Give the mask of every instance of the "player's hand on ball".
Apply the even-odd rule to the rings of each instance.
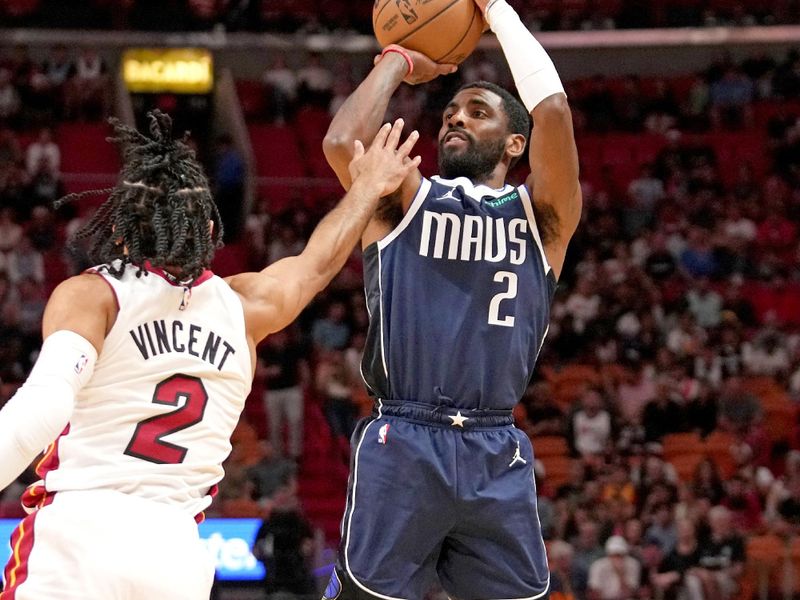
[[[430,81],[441,75],[445,75],[453,73],[457,70],[457,65],[444,63],[437,63],[422,53],[412,50],[404,49],[411,58],[413,65],[413,72],[405,77],[403,81],[408,84],[415,85]],[[384,57],[378,54],[374,59],[374,64],[377,65]]]
[[[485,16],[488,5],[492,4],[492,0],[474,0],[475,3],[481,11],[481,13]]]
[[[402,119],[398,119],[392,124],[386,123],[379,131],[369,149],[365,151],[363,144],[360,140],[355,141],[354,155],[349,165],[349,170],[354,184],[361,182],[376,190],[381,198],[394,192],[408,175],[418,167],[421,161],[420,155],[412,158],[409,155],[419,137],[417,130],[411,132],[404,142],[399,144],[404,123]]]

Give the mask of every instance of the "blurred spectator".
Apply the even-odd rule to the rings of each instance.
[[[86,120],[104,116],[108,114],[109,94],[108,88],[109,84],[108,68],[102,57],[93,48],[83,48],[75,63],[75,74],[67,83],[65,90],[65,113],[68,118]]]
[[[555,540],[548,545],[548,561],[550,569],[550,598],[553,600],[574,600],[576,597],[573,591],[571,582],[572,574],[572,569],[573,549],[567,542],[560,540]]]
[[[323,409],[329,425],[333,434],[346,440],[350,439],[355,427],[357,410],[352,401],[352,393],[344,362],[343,352],[337,350],[329,349],[320,351],[320,355],[315,376],[316,389],[323,399]]]
[[[705,328],[713,328],[720,324],[721,319],[722,297],[711,288],[710,281],[707,277],[701,277],[696,280],[692,289],[688,291],[686,298],[689,310],[692,314],[698,326]]]
[[[761,525],[761,517],[762,507],[757,493],[747,478],[741,475],[735,475],[725,482],[726,494],[720,504],[729,509],[731,520],[736,530],[742,532],[751,532]]]
[[[297,498],[294,494],[283,494],[276,497],[273,509],[267,519],[264,520],[256,535],[252,550],[256,559],[263,563],[265,570],[264,589],[268,600],[315,600],[318,596],[310,565],[314,550],[314,533],[310,523],[300,510]]]
[[[648,131],[658,133],[665,133],[673,128],[676,124],[679,111],[679,107],[670,88],[665,80],[661,78],[657,78],[654,82],[654,89],[648,102],[645,107],[645,127]]]
[[[43,253],[53,248],[57,241],[58,233],[56,225],[52,211],[44,206],[35,206],[32,210],[26,233],[35,249]]]
[[[295,228],[290,224],[276,221],[272,230],[271,240],[269,241],[267,254],[269,265],[283,258],[299,255],[305,246],[305,241],[299,237]]]
[[[296,99],[299,83],[297,75],[294,70],[289,67],[284,53],[277,53],[272,63],[262,74],[262,81],[266,88],[266,95],[268,103],[268,116],[278,124],[284,124],[293,114],[293,106]]]
[[[246,166],[230,135],[222,134],[217,139],[213,171],[214,197],[225,229],[224,242],[229,243],[237,239],[241,233],[243,201],[246,172]]]
[[[346,313],[346,308],[343,302],[337,301],[333,301],[328,306],[324,317],[316,319],[312,326],[311,335],[315,348],[328,350],[332,349],[339,350],[346,347],[350,334],[350,329],[348,325],[345,321]]]
[[[590,584],[590,570],[595,561],[603,557],[604,551],[599,541],[598,528],[594,522],[586,520],[578,524],[578,534],[572,544],[574,550],[572,564],[572,587],[577,598],[584,598]]]
[[[785,525],[778,530],[793,536],[800,535],[800,477],[794,476],[789,478],[786,488],[787,495],[778,502],[777,507],[777,515]]]
[[[632,203],[632,209],[638,212],[642,221],[643,226],[649,225],[654,213],[655,206],[664,198],[665,194],[664,186],[662,181],[654,175],[652,164],[646,163],[641,166],[639,177],[631,181],[628,188],[628,195]],[[631,231],[632,234],[638,232],[638,229]],[[626,215],[628,219],[631,216]]]
[[[18,318],[19,330],[33,341],[38,340],[41,325],[41,321],[46,303],[47,298],[41,283],[31,278],[23,278],[17,282],[17,288],[19,293]]]
[[[647,441],[660,441],[663,436],[670,433],[675,433],[681,430],[684,424],[683,410],[680,405],[672,399],[672,391],[671,384],[663,376],[657,383],[655,398],[645,406],[642,420]]]
[[[23,228],[15,221],[14,212],[11,208],[7,207],[0,207],[0,255],[3,255],[2,264],[5,265],[5,255],[14,249],[19,243],[23,234]]]
[[[603,454],[607,450],[611,437],[611,417],[609,413],[603,406],[603,397],[595,390],[589,389],[582,394],[580,401],[581,409],[574,414],[572,427],[573,431],[573,446],[581,456],[590,456]]]
[[[31,206],[43,205],[49,206],[56,200],[64,195],[64,187],[57,172],[52,169],[44,158],[40,163],[37,169],[33,172],[28,185],[30,193],[30,200]]]
[[[263,440],[260,444],[261,457],[258,462],[248,467],[246,471],[246,476],[252,485],[250,489],[252,498],[267,510],[271,510],[276,499],[289,494],[295,494],[297,485],[296,474],[297,469],[293,462],[282,457],[280,453],[276,452],[272,444]]]
[[[270,441],[278,455],[286,455],[297,462],[300,458],[302,453],[304,400],[304,389],[310,379],[310,372],[306,357],[308,353],[306,347],[298,341],[296,333],[292,329],[288,328],[272,334],[266,339],[259,352],[259,365],[264,374],[265,382],[264,403],[269,425]],[[284,454],[283,433],[284,421],[287,426],[288,452]]]
[[[575,290],[568,298],[564,306],[564,311],[572,317],[575,330],[579,334],[584,332],[588,324],[598,316],[600,304],[600,296],[596,293],[593,281],[587,277],[578,280]]]
[[[18,92],[13,82],[13,76],[12,72],[5,68],[0,67],[0,127],[4,124],[9,124],[14,125],[19,114],[21,106],[21,100]]]
[[[701,545],[700,562],[700,567],[693,570],[693,574],[699,579],[707,595],[711,597],[726,599],[733,597],[738,589],[738,580],[743,571],[745,556],[743,539],[733,529],[729,510],[722,506],[715,506],[709,512],[710,537]]]
[[[752,110],[750,104],[754,96],[754,88],[753,83],[744,73],[734,66],[729,66],[724,72],[720,80],[713,82],[710,88],[711,118],[712,124],[716,127],[724,126],[737,127],[749,125],[752,121]]]
[[[25,163],[28,174],[33,177],[37,172],[41,171],[43,166],[51,173],[56,175],[60,172],[61,158],[61,154],[58,145],[54,142],[51,128],[44,127],[40,130],[37,139],[28,146],[25,155]]]
[[[622,536],[612,536],[606,541],[605,548],[606,557],[597,559],[591,566],[589,577],[589,592],[587,596],[590,600],[626,600],[637,597],[641,579],[641,567],[638,561],[629,555],[628,544]]]
[[[8,275],[11,282],[16,284],[25,279],[29,279],[39,284],[43,283],[45,278],[44,263],[43,257],[41,253],[35,249],[30,238],[26,235],[24,235],[15,249],[8,253],[7,258],[7,265]]]
[[[767,375],[772,376],[787,375],[789,368],[789,355],[778,333],[765,330],[751,342],[742,343],[742,362],[747,372],[754,375]]]
[[[703,591],[698,584],[699,583],[696,578],[690,583],[687,579],[687,574],[699,564],[701,551],[698,542],[694,523],[689,519],[684,518],[676,521],[677,541],[675,546],[664,558],[658,568],[658,572],[652,578],[656,588],[661,593],[664,600],[678,600],[678,598],[704,598]],[[690,585],[693,586],[691,590],[687,589]]]
[[[315,52],[309,54],[302,67],[297,72],[297,77],[299,88],[299,95],[310,104],[326,108],[328,107],[331,97],[334,80],[332,72],[328,68],[323,65],[321,55]]]
[[[69,55],[68,49],[62,45],[57,45],[51,51],[44,64],[44,72],[52,89],[55,90],[57,100],[63,101],[63,95],[64,87],[70,77],[75,74],[75,65]]]
[[[677,532],[674,520],[672,506],[666,502],[653,508],[652,512],[653,518],[651,525],[647,528],[644,538],[645,542],[652,543],[658,546],[662,554],[666,555],[672,552],[677,542]]]
[[[708,232],[696,227],[690,230],[686,248],[682,253],[680,257],[681,266],[691,278],[710,277],[715,274],[717,266],[710,240]]]

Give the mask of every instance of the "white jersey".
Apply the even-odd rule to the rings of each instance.
[[[67,428],[49,448],[37,471],[43,480],[31,487],[22,502],[28,509],[44,504],[50,493],[69,490],[113,490],[179,507],[196,517],[210,505],[215,485],[224,475],[222,464],[231,451],[230,437],[238,421],[252,382],[251,358],[246,336],[243,308],[238,295],[221,279],[207,270],[190,289],[173,282],[163,271],[153,270],[137,278],[136,267],[128,266],[119,280],[100,268],[94,270],[112,287],[118,303],[119,313],[98,357],[92,377],[76,397],[75,408]]]

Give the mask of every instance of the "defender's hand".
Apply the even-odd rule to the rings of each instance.
[[[441,75],[445,75],[453,73],[457,70],[457,65],[444,63],[437,63],[425,55],[416,51],[403,48],[411,58],[413,65],[413,72],[405,77],[403,81],[408,84],[415,85],[430,81]],[[375,66],[385,57],[379,54],[374,59]]]
[[[400,185],[406,177],[418,167],[421,161],[421,157],[417,156],[412,159],[409,155],[419,136],[416,130],[411,133],[403,144],[399,144],[404,123],[402,119],[397,119],[393,125],[388,123],[380,129],[369,149],[365,151],[363,144],[359,140],[355,141],[354,156],[348,167],[354,184],[363,184],[376,191],[382,197],[393,193]]]

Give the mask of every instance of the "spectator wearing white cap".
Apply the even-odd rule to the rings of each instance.
[[[608,538],[605,545],[606,556],[595,561],[591,566],[589,574],[589,587],[587,597],[591,600],[625,600],[636,597],[640,586],[641,574],[641,567],[638,561],[629,554],[628,542],[621,536],[615,535]]]

